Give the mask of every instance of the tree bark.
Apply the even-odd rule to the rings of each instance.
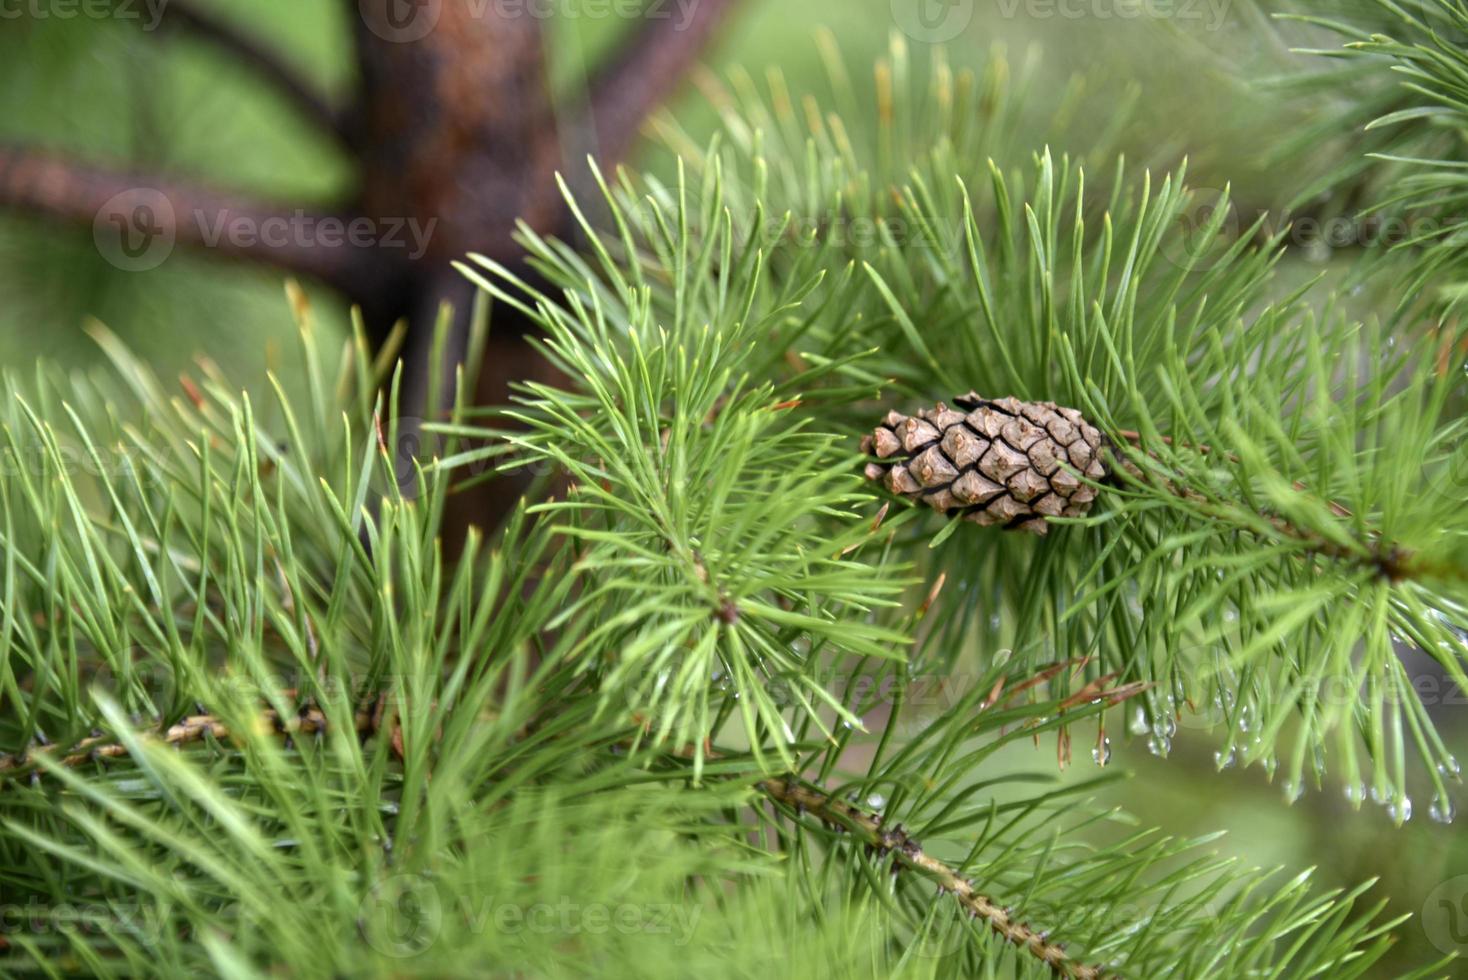
[[[0,207],[72,225],[115,227],[125,245],[147,232],[167,235],[170,244],[260,262],[329,284],[362,309],[370,334],[380,341],[400,319],[410,324],[401,412],[412,420],[436,417],[454,398],[450,373],[438,405],[426,405],[429,374],[463,359],[474,290],[450,265],[471,251],[489,255],[529,276],[512,236],[518,220],[547,235],[574,235],[555,175],[579,167],[586,152],[611,168],[631,150],[643,118],[668,97],[738,0],[696,0],[688,9],[653,3],[629,32],[629,39],[594,77],[584,115],[558,121],[548,85],[543,20],[532,6],[461,0],[357,0],[351,3],[359,73],[357,96],[347,108],[335,108],[278,55],[246,32],[184,0],[172,0],[162,25],[212,44],[283,95],[297,110],[333,134],[360,165],[358,193],[351,205],[333,213],[249,201],[173,176],[110,170],[27,149],[0,147]],[[503,403],[517,378],[550,379],[511,310],[499,310],[476,396],[479,403]],[[354,245],[310,233],[288,235],[286,241],[205,233],[237,222],[250,229],[296,217],[312,226],[335,215],[367,223],[373,245]],[[445,539],[455,542],[464,523],[494,524],[522,489],[511,481],[457,502]],[[435,321],[444,302],[452,303],[457,313],[442,365],[429,364]],[[406,248],[400,230],[410,223],[421,235],[422,250]]]

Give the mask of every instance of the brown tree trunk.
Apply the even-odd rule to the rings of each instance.
[[[426,405],[427,377],[463,358],[473,288],[449,265],[472,250],[519,269],[521,252],[511,237],[518,219],[545,235],[571,232],[554,174],[575,169],[588,151],[605,166],[615,165],[630,148],[642,118],[667,98],[737,0],[694,0],[690,8],[657,3],[629,30],[630,39],[590,81],[586,117],[557,120],[547,83],[543,21],[530,4],[504,4],[481,0],[357,0],[351,1],[360,83],[352,104],[336,107],[316,94],[295,69],[243,26],[248,7],[240,0],[241,18],[224,18],[188,0],[169,0],[161,33],[195,40],[248,67],[302,116],[329,130],[359,163],[357,198],[315,209],[314,215],[366,222],[378,244],[368,247],[317,242],[211,244],[190,232],[189,216],[242,217],[257,224],[300,208],[250,201],[172,176],[87,166],[27,147],[0,145],[0,206],[87,228],[95,221],[150,232],[160,230],[156,211],[172,215],[177,242],[227,259],[257,261],[328,283],[361,308],[370,333],[380,341],[399,319],[410,323],[401,414],[429,418],[445,407]],[[545,376],[547,369],[523,338],[523,324],[497,310],[477,396],[479,403],[503,403],[515,379]],[[457,501],[445,537],[452,547],[466,523],[496,524],[521,490],[512,481]],[[446,301],[457,311],[443,366],[429,364],[433,324]],[[410,223],[427,242],[420,255],[401,228]]]

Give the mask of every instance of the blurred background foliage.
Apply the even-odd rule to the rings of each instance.
[[[28,142],[101,161],[126,161],[137,168],[192,175],[269,200],[320,202],[350,191],[351,169],[329,138],[313,130],[243,68],[189,37],[149,38],[130,20],[8,18],[0,38],[0,89],[7,93],[0,140]],[[1018,73],[1029,59],[1038,59],[1049,101],[1078,80],[1120,112],[1139,91],[1143,101],[1119,146],[1134,160],[1170,164],[1187,155],[1195,187],[1220,187],[1231,180],[1245,209],[1269,207],[1288,195],[1288,175],[1266,170],[1263,151],[1289,124],[1289,115],[1238,79],[1238,60],[1255,60],[1261,32],[1236,9],[1216,29],[1161,20],[1032,17],[1020,6],[979,2],[966,29],[948,45],[956,64],[980,64],[996,48]],[[93,346],[77,328],[88,315],[102,320],[144,355],[183,366],[197,349],[246,367],[265,364],[273,347],[290,340],[290,325],[282,320],[277,273],[178,254],[149,274],[118,271],[96,253],[90,234],[7,218],[0,221],[0,342],[6,355],[24,359],[41,352],[77,365],[96,362]],[[894,26],[890,0],[811,0],[795,5],[750,0],[709,56],[715,72],[737,64],[755,77],[777,64],[795,90],[818,85],[824,74],[813,38],[818,26],[832,29],[851,64],[871,63],[884,50]],[[218,0],[206,5],[226,16],[248,19],[248,28],[279,47],[328,93],[344,94],[351,82],[349,5],[323,0]],[[625,28],[614,18],[594,15],[599,1],[560,0],[552,22],[554,88],[567,103],[583,96],[585,71]],[[712,131],[715,118],[691,87],[671,110],[694,135]],[[1081,118],[1075,125],[1095,128],[1105,118]],[[318,306],[330,311],[332,297],[322,292]],[[340,330],[346,319],[339,309],[333,321]]]
[[[1247,0],[1198,3],[1196,18],[1062,16],[1061,6],[979,0],[968,26],[946,45],[955,64],[980,65],[1001,57],[1015,75],[1036,58],[1037,103],[1052,108],[1067,94],[1083,95],[1087,109],[1070,118],[1082,148],[1124,114],[1114,147],[1136,165],[1167,168],[1188,157],[1190,184],[1206,190],[1231,186],[1246,225],[1261,211],[1277,211],[1296,198],[1309,174],[1277,164],[1275,150],[1296,138],[1329,107],[1283,96],[1267,79],[1311,67],[1305,57],[1291,54]],[[22,18],[5,21],[0,37],[1,140],[23,142],[147,169],[195,175],[272,200],[319,202],[350,192],[351,171],[339,150],[236,65],[182,35],[160,44],[126,21]],[[258,378],[273,367],[291,388],[296,369],[287,356],[294,331],[276,271],[205,259],[180,250],[158,269],[137,274],[115,269],[96,251],[90,233],[7,216],[0,225],[0,360],[18,368],[41,356],[84,371],[102,359],[82,327],[89,318],[99,319],[168,377],[202,354],[231,367],[231,377]],[[1154,758],[1120,718],[1111,720],[1112,765],[1137,774],[1105,790],[1145,824],[1188,838],[1222,828],[1232,832],[1221,848],[1249,865],[1318,866],[1321,886],[1347,886],[1378,876],[1395,909],[1441,917],[1445,910],[1423,907],[1435,885],[1468,871],[1468,845],[1460,827],[1430,822],[1423,813],[1398,830],[1379,807],[1355,812],[1337,789],[1313,790],[1290,807],[1260,769],[1218,772],[1213,740],[1184,726],[1166,760]],[[870,64],[886,50],[899,6],[928,0],[749,0],[707,59],[718,74],[742,70],[757,78],[777,65],[794,91],[824,86],[816,29],[829,27],[852,65]],[[209,5],[278,44],[328,92],[345,93],[352,79],[348,4],[326,0],[217,0]],[[552,21],[554,89],[568,104],[584,97],[585,69],[615,42],[620,26],[613,17],[562,16]],[[1293,246],[1282,263],[1281,280],[1294,283],[1329,270],[1323,289],[1349,282],[1352,251]],[[670,110],[683,130],[701,141],[716,129],[716,116],[691,85]],[[1468,702],[1457,692],[1439,694],[1432,710],[1450,744],[1468,734]],[[1438,956],[1420,919],[1407,927],[1387,966],[1404,967]],[[992,764],[1007,770],[1034,768],[1055,757],[1055,745],[1013,748]],[[346,311],[332,293],[306,283],[325,328],[345,335]],[[1066,779],[1090,779],[1095,769],[1080,735]],[[1353,133],[1308,149],[1325,159],[1351,151]],[[670,152],[649,144],[640,161],[655,170],[670,166]],[[1017,134],[1016,146],[1039,151],[1047,137],[1037,130]],[[1074,4],[1070,9],[1117,10],[1124,4]],[[574,15],[583,5],[569,1],[558,8]]]

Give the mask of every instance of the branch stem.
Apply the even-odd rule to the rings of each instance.
[[[622,161],[635,141],[645,117],[668,100],[739,0],[702,0],[686,15],[655,4],[635,34],[588,80],[590,129],[596,141],[596,155],[604,162]]]
[[[925,851],[900,825],[885,829],[881,815],[869,813],[789,779],[771,778],[756,784],[768,798],[800,814],[810,813],[828,825],[839,826],[882,855],[889,855],[901,866],[932,879],[974,918],[981,919],[1008,943],[1045,963],[1057,976],[1077,980],[1100,980],[1108,975],[1101,970],[1069,959],[1062,945],[1026,923],[1015,921],[1008,910],[980,892],[958,871]],[[23,753],[0,755],[0,781],[15,778],[28,771],[34,781],[41,775],[34,767],[39,757],[55,757],[61,766],[74,768],[106,759],[127,757],[127,746],[113,737],[97,733],[65,748],[54,745],[35,747]],[[232,737],[228,725],[216,716],[200,710],[159,733],[145,735],[177,748],[211,738],[222,741]],[[330,721],[318,707],[306,705],[293,716],[282,717],[275,709],[263,709],[254,724],[257,732],[286,735],[324,733]],[[354,716],[355,731],[364,738],[382,731],[386,717],[382,698],[374,706],[357,711]],[[401,754],[400,736],[395,729],[391,735],[395,750]]]
[[[867,812],[788,779],[768,779],[758,785],[768,797],[798,814],[809,813],[829,825],[839,826],[879,853],[890,856],[901,866],[932,879],[972,917],[982,920],[1008,943],[1040,960],[1057,976],[1077,980],[1100,980],[1107,975],[1099,968],[1079,963],[1068,957],[1062,945],[1026,923],[1015,921],[1008,910],[976,890],[968,879],[946,863],[929,854],[899,826],[886,829],[880,815]]]
[[[1442,562],[1428,562],[1412,551],[1394,543],[1379,540],[1359,541],[1348,545],[1330,540],[1315,532],[1298,526],[1277,514],[1263,512],[1262,516],[1280,534],[1304,543],[1310,552],[1335,560],[1353,562],[1374,568],[1379,575],[1393,583],[1425,577],[1465,578],[1463,570]],[[1206,496],[1189,488],[1177,486],[1165,479],[1162,486],[1170,493],[1199,507],[1211,516],[1223,520],[1236,520]],[[1327,499],[1324,503],[1337,518],[1351,518],[1353,511],[1336,501]],[[1116,434],[1136,449],[1141,449],[1142,436],[1135,431],[1122,430]],[[1130,464],[1122,463],[1132,476],[1151,482],[1140,470]],[[1202,456],[1215,452],[1210,445],[1188,446]],[[1295,492],[1310,493],[1308,485],[1298,480],[1291,483]],[[1172,447],[1175,443],[1169,436],[1160,436],[1163,442]],[[1235,464],[1239,461],[1236,455],[1229,453],[1224,457]],[[1147,450],[1147,455],[1156,460],[1156,454]]]
[[[54,757],[62,767],[75,768],[98,760],[122,758],[128,754],[126,746],[111,736],[98,733],[63,748],[55,745],[39,746],[18,754],[0,754],[0,778],[13,777],[33,767],[39,757]],[[145,733],[145,737],[154,738],[162,744],[178,747],[199,742],[208,737],[223,741],[232,737],[229,727],[215,715],[199,711],[157,733]],[[329,724],[326,715],[319,708],[307,706],[291,717],[283,718],[273,709],[263,709],[256,722],[257,731],[287,735],[325,733]],[[370,735],[381,722],[381,712],[358,711],[354,718],[357,732]]]
[[[209,188],[154,174],[111,169],[29,147],[0,143],[0,207],[76,226],[92,228],[99,238],[118,245],[120,254],[143,254],[163,241],[169,249],[179,244],[227,257],[263,262],[291,273],[320,280],[354,297],[372,280],[371,250],[353,244],[346,234],[326,234],[328,221],[346,228],[353,221],[350,215],[335,215],[235,198]]]
[[[345,117],[274,48],[216,15],[208,12],[189,0],[169,0],[162,21],[163,27],[195,38],[219,49],[274,87],[301,115],[343,143],[350,143]]]

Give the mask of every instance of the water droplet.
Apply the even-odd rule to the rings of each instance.
[[[1111,757],[1111,743],[1109,737],[1104,737],[1099,745],[1093,748],[1092,753],[1093,761],[1099,766],[1105,766],[1109,764]]]
[[[1002,622],[1000,615],[996,613],[989,617],[989,625],[992,630],[999,630],[1001,626]]]
[[[1370,795],[1373,802],[1379,805],[1386,803],[1391,794],[1390,788],[1381,784],[1375,784],[1371,789]]]
[[[1129,726],[1131,733],[1135,735],[1143,735],[1148,733],[1150,729],[1147,720],[1145,710],[1139,706],[1135,710]]]
[[[1442,824],[1450,824],[1454,821],[1456,814],[1455,802],[1449,797],[1444,796],[1434,800],[1429,809],[1429,816],[1432,821]]]
[[[1264,758],[1263,762],[1263,766],[1268,777],[1272,780],[1275,773],[1278,767],[1278,758],[1272,754]]]
[[[1286,780],[1282,785],[1283,793],[1287,804],[1292,805],[1300,799],[1304,793],[1304,785],[1293,780]]]
[[[1364,784],[1360,783],[1348,784],[1344,787],[1344,795],[1348,802],[1355,808],[1359,808],[1366,798],[1367,794]]]
[[[1160,757],[1165,757],[1170,753],[1171,747],[1171,740],[1164,736],[1154,734],[1147,742],[1148,750],[1154,755]]]
[[[1449,756],[1437,764],[1436,768],[1439,774],[1445,777],[1451,778],[1456,780],[1461,778],[1461,767],[1454,756]]]
[[[1388,813],[1394,823],[1399,825],[1410,821],[1412,814],[1412,801],[1407,797],[1403,796],[1388,805]]]
[[[1236,763],[1236,751],[1232,746],[1225,750],[1215,751],[1214,755],[1216,767],[1220,770],[1228,769],[1234,767]]]
[[[869,807],[875,810],[879,810],[885,806],[887,802],[887,798],[883,794],[877,793],[872,793],[867,798],[866,802]]]

